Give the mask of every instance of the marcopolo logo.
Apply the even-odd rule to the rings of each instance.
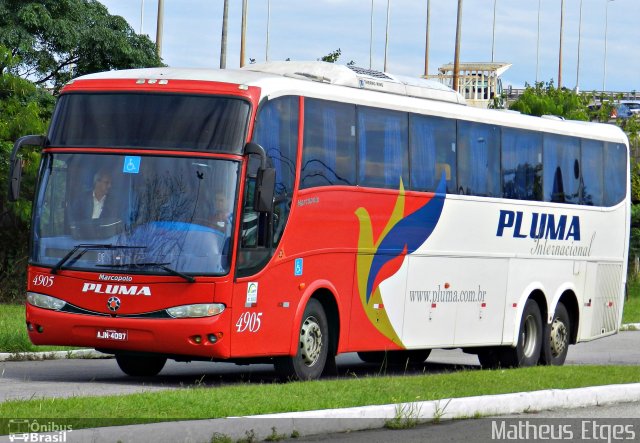
[[[514,238],[546,239],[551,240],[567,240],[580,241],[581,237],[580,228],[580,220],[578,216],[572,216],[542,213],[533,212],[529,214],[519,211],[500,210],[496,236],[501,237],[508,234]]]
[[[137,296],[142,295],[147,296],[151,296],[151,291],[149,286],[125,285],[95,283],[94,283],[84,282],[82,292],[86,293],[91,292],[98,294],[117,295],[124,295]]]
[[[102,281],[123,282],[130,282],[134,279],[130,276],[126,275],[117,275],[99,274],[98,279]]]

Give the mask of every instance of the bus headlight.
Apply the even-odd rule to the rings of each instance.
[[[166,309],[166,311],[172,318],[194,318],[215,316],[221,314],[225,309],[225,304],[212,303],[210,304],[196,304],[179,306]]]
[[[63,308],[66,304],[66,302],[57,298],[46,295],[33,292],[27,292],[27,299],[28,303],[41,308],[52,310],[59,310]]]

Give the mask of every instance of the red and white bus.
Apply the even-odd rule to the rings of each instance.
[[[42,158],[33,214],[26,310],[27,329],[32,343],[89,347],[114,355],[125,374],[156,375],[168,359],[272,363],[283,376],[312,380],[335,368],[335,355],[356,351],[364,361],[423,362],[432,348],[459,348],[478,355],[483,367],[563,364],[569,345],[616,333],[620,326],[626,278],[630,209],[628,141],[617,126],[524,116],[510,112],[472,108],[457,93],[435,82],[319,62],[277,62],[233,70],[189,70],[162,68],[101,73],[74,79],[60,93],[48,136],[25,136],[14,145],[10,194],[18,198],[21,145],[42,145]]]

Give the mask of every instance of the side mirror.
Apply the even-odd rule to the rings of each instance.
[[[44,147],[46,140],[46,136],[38,135],[30,135],[19,138],[15,143],[10,158],[8,201],[13,202],[17,201],[19,198],[22,173],[22,159],[18,154],[21,147],[25,145],[37,146]]]
[[[254,204],[254,209],[259,212],[271,212],[273,208],[273,204],[276,174],[274,168],[259,168],[256,183],[256,190]]]
[[[259,212],[271,212],[273,208],[273,201],[275,189],[275,168],[267,168],[267,157],[264,148],[258,144],[250,142],[245,145],[244,151],[245,155],[256,155],[260,156],[261,164],[257,172],[255,197],[254,204],[254,209]]]

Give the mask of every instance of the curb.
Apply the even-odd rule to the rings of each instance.
[[[113,355],[106,354],[90,349],[76,349],[78,350],[39,352],[27,352],[5,353],[0,353],[0,362],[14,361],[54,360],[67,359],[104,359],[113,358]]]
[[[626,324],[622,324],[620,328],[620,331],[640,331],[640,323],[630,323]]]
[[[235,417],[207,420],[180,421],[75,430],[67,435],[67,442],[83,441],[102,442],[124,441],[131,442],[146,442],[151,432],[156,442],[160,443],[213,441],[214,437],[226,438],[234,441],[252,436],[252,441],[261,441],[276,436],[280,439],[296,436],[305,436],[366,430],[383,428],[390,421],[421,423],[438,422],[442,420],[464,419],[533,412],[551,409],[568,409],[617,403],[640,401],[640,383],[560,390],[551,390],[426,401],[408,403],[262,415],[243,417]]]

